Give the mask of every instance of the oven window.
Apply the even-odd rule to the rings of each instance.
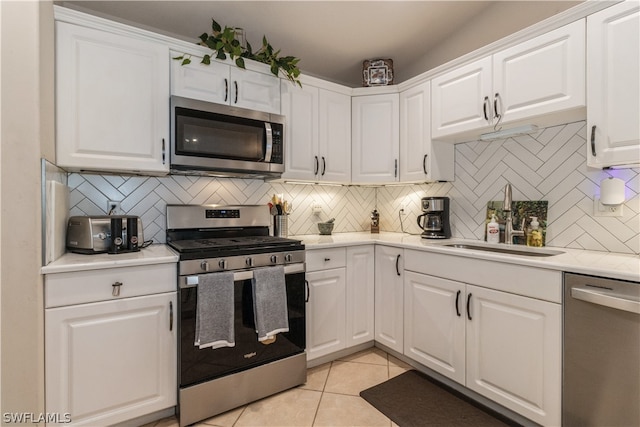
[[[289,321],[289,332],[277,334],[275,342],[267,345],[260,343],[257,339],[254,322],[251,280],[238,281],[234,283],[234,311],[235,347],[226,347],[214,349],[200,349],[194,345],[195,335],[195,320],[197,287],[180,289],[180,377],[179,381],[181,388],[234,373],[300,353],[304,351],[306,339],[305,332],[305,273],[286,274],[287,301]]]
[[[182,155],[192,155],[200,157],[209,157],[236,160],[259,161],[264,159],[265,134],[264,123],[257,121],[197,111],[181,108],[176,108],[176,153]]]

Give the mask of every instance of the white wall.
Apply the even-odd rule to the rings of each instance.
[[[41,153],[51,153],[53,138],[53,10],[51,1],[0,1],[1,60],[0,115],[1,120],[0,191],[1,206],[0,221],[1,289],[1,387],[3,392],[1,398],[2,413],[44,413],[44,376],[43,287],[40,273],[41,261],[41,208],[40,204],[41,186]]]

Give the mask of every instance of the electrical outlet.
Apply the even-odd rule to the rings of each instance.
[[[320,204],[313,202],[312,205],[312,213],[318,215],[321,213],[322,213],[322,207]]]
[[[106,209],[107,214],[112,215],[120,215],[122,214],[121,205],[119,201],[113,201],[109,200],[107,204],[107,211]]]
[[[620,217],[624,216],[623,209],[624,205],[611,206],[607,206],[600,203],[600,199],[596,197],[594,200],[594,217]]]

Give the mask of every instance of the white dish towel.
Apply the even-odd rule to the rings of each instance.
[[[284,270],[284,266],[275,266],[255,269],[252,281],[254,308],[254,315],[256,327],[256,331],[260,342],[266,341],[271,339],[278,333],[289,331],[286,287]]]
[[[202,349],[206,348],[235,347],[234,316],[234,274],[230,272],[205,274],[198,276],[195,341],[194,345]]]

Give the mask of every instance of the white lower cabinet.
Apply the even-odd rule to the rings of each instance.
[[[404,354],[414,360],[429,368],[462,384],[465,382],[465,307],[466,297],[464,284],[457,282],[417,273],[405,270],[405,309],[404,313],[405,323],[405,331]]]
[[[307,250],[307,272],[306,276],[309,286],[309,298],[306,310],[307,359],[312,360],[360,344],[374,341],[373,318],[374,314],[373,307],[374,289],[373,276],[374,272],[373,257],[373,244],[346,248],[337,248],[313,250]]]
[[[403,316],[404,296],[403,281],[403,249],[399,248],[376,245],[375,250],[375,340],[396,351],[403,352],[404,321]]]
[[[412,271],[405,271],[405,333],[404,355],[511,410],[541,425],[561,425],[561,304],[540,299],[487,288],[486,282],[494,281],[498,286],[501,280],[517,283],[520,276],[509,277],[494,263],[474,264],[474,274],[483,287],[432,275],[463,275],[469,273],[457,273],[449,268],[448,261],[457,262],[459,272],[466,269],[459,264],[467,258],[451,257],[407,250],[407,265]],[[527,267],[521,267],[523,275],[528,272]],[[558,277],[557,286],[562,286]],[[556,280],[548,280],[546,285]]]
[[[47,413],[69,414],[70,425],[86,426],[109,425],[124,422],[176,406],[177,374],[177,308],[175,264],[158,266],[117,268],[108,270],[97,270],[93,279],[90,272],[79,272],[75,294],[85,294],[96,302],[64,304],[60,297],[66,288],[57,289],[58,283],[74,283],[74,273],[53,274],[45,276],[45,287],[49,288],[45,294],[45,396]],[[135,289],[137,284],[128,279],[135,278],[141,268],[149,270],[160,267],[159,278],[151,272],[160,293],[145,295],[127,296],[128,289]],[[103,287],[105,298],[93,297]],[[173,291],[166,292],[167,287]]]
[[[347,255],[346,318],[346,346],[348,347],[373,341],[374,337],[374,279],[375,274],[374,245],[347,247]]]

